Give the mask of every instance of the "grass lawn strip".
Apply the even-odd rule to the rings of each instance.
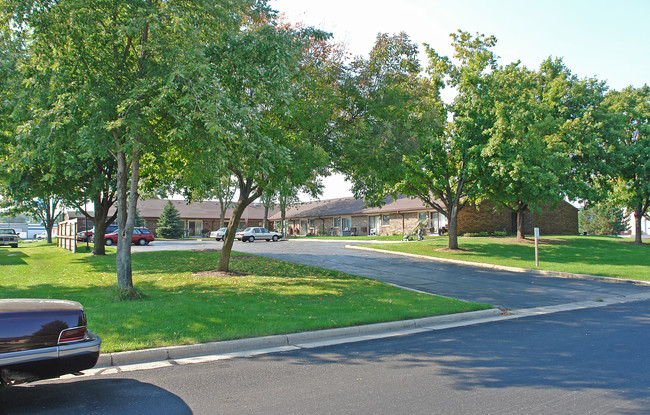
[[[79,301],[84,305],[88,316],[90,329],[102,336],[102,353],[270,335],[416,318],[486,309],[491,306],[404,290],[373,280],[334,271],[249,255],[235,255],[231,263],[232,275],[215,274],[219,259],[219,252],[183,251],[150,252],[133,254],[133,283],[145,296],[145,300],[120,302],[113,300],[116,289],[115,259],[114,248],[109,248],[107,256],[93,256],[85,252],[71,253],[44,243],[20,244],[18,249],[0,248],[0,290],[3,298],[58,298]]]
[[[540,270],[552,271],[575,274],[583,274],[650,282],[650,244],[636,245],[624,239],[613,237],[579,236],[552,236],[541,238],[539,248]],[[435,237],[424,241],[386,244],[373,244],[371,248],[439,258],[511,267],[535,269],[534,241],[530,239],[525,242],[519,242],[511,238],[485,237],[459,237],[459,246],[463,251],[446,251],[447,238]]]

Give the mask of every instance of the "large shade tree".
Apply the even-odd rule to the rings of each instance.
[[[207,65],[206,48],[224,31],[237,30],[244,20],[243,15],[255,15],[254,11],[265,8],[264,1],[225,0],[208,2],[147,0],[139,2],[113,2],[66,0],[55,2],[35,0],[7,0],[2,3],[2,16],[9,16],[16,36],[23,37],[28,45],[29,62],[35,71],[49,73],[48,107],[42,108],[43,120],[62,125],[84,125],[88,133],[84,135],[89,148],[112,155],[116,164],[115,184],[117,204],[119,235],[116,259],[118,286],[128,292],[133,288],[130,243],[139,195],[140,164],[149,160],[149,155],[161,151],[161,146],[173,139],[172,113],[178,104],[168,99],[178,78],[189,77],[202,65]]]
[[[586,178],[595,178],[602,169],[597,153],[603,140],[601,104],[605,94],[605,84],[594,79],[578,80],[560,61],[548,58],[542,64],[538,72],[530,70],[516,63],[499,68],[489,75],[491,100],[493,105],[489,114],[491,127],[485,131],[488,141],[482,152],[488,166],[479,181],[482,195],[478,200],[488,199],[498,207],[508,208],[517,214],[517,238],[524,238],[524,214],[550,207],[568,198],[588,198],[585,183]]]
[[[648,210],[650,206],[650,88],[647,84],[640,88],[628,87],[619,92],[613,91],[607,96],[607,105],[617,117],[619,121],[616,137],[610,156],[610,163],[615,166],[612,176],[613,183],[612,200],[625,207],[634,214],[635,242],[639,244],[643,243],[641,222],[643,217],[648,218]]]
[[[475,185],[484,167],[481,151],[487,141],[484,132],[490,126],[488,112],[491,104],[489,100],[487,76],[496,66],[496,58],[490,49],[497,41],[492,37],[478,36],[474,37],[462,31],[452,35],[452,42],[455,52],[453,59],[440,55],[430,46],[426,47],[430,63],[425,77],[417,57],[418,51],[405,34],[393,36],[379,35],[368,60],[357,60],[352,67],[352,75],[344,90],[347,104],[341,124],[346,138],[339,141],[337,168],[345,173],[353,183],[353,190],[357,196],[364,196],[368,204],[379,204],[384,196],[402,194],[422,199],[426,205],[443,214],[448,219],[449,249],[458,249],[457,230],[458,212],[474,197],[479,189]],[[456,96],[451,104],[444,104],[440,98],[440,91],[445,85],[455,89]]]
[[[19,35],[10,29],[12,20],[3,20],[4,34],[2,77],[3,81],[2,94],[7,98],[1,99],[4,115],[0,118],[6,126],[5,133],[4,170],[9,173],[3,177],[7,180],[6,193],[7,202],[19,207],[46,206],[36,200],[58,200],[65,206],[75,208],[94,221],[96,233],[102,235],[107,224],[115,219],[107,214],[115,201],[115,161],[108,152],[93,146],[87,138],[87,134],[98,134],[85,124],[89,115],[85,108],[72,105],[65,108],[61,105],[61,90],[57,88],[57,69],[37,66],[27,47],[22,47],[23,43],[29,46],[29,39]],[[104,254],[104,240],[100,237],[94,245],[93,254]],[[87,202],[92,202],[93,210],[86,209]],[[53,220],[44,219],[47,223]]]
[[[219,187],[225,177],[232,177],[237,189],[227,235],[221,252],[219,269],[227,272],[235,232],[245,208],[261,196],[264,191],[275,189],[288,180],[295,188],[315,179],[318,172],[325,168],[328,158],[319,142],[326,129],[329,116],[326,111],[328,100],[317,90],[329,82],[330,70],[335,64],[315,51],[318,45],[327,43],[328,35],[310,28],[297,28],[277,23],[271,15],[264,20],[250,23],[237,32],[225,33],[206,50],[207,64],[198,70],[191,79],[177,78],[177,92],[185,109],[179,115],[189,113],[192,117],[183,117],[179,122],[186,122],[176,134],[183,138],[173,146],[173,151],[162,159],[163,163],[153,176],[163,177],[171,170],[182,172],[174,178],[180,187],[188,187],[187,193],[193,193],[197,185],[201,193]],[[171,181],[163,178],[162,183]],[[171,169],[163,166],[177,166]]]

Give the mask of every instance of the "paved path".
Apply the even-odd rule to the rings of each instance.
[[[511,272],[429,260],[397,256],[387,253],[361,251],[344,248],[351,241],[284,240],[276,243],[261,241],[250,243],[235,242],[233,250],[342,271],[379,280],[411,289],[468,300],[488,303],[508,309],[516,309],[555,305],[586,301],[592,301],[602,298],[620,297],[650,292],[650,287],[635,284],[541,276],[531,273]],[[176,242],[158,241],[150,246],[133,249],[204,249],[209,248],[220,249],[222,243],[214,241],[184,241]]]

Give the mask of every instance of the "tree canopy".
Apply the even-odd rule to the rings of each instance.
[[[8,19],[5,25],[14,29],[12,34],[28,45],[26,64],[34,76],[24,77],[23,82],[39,83],[38,95],[44,97],[33,112],[30,132],[40,130],[74,137],[95,155],[109,155],[116,161],[115,183],[119,233],[117,264],[118,286],[127,291],[132,289],[130,242],[134,223],[141,178],[140,165],[159,153],[174,135],[174,121],[178,119],[179,102],[175,93],[178,79],[191,79],[199,68],[208,64],[207,49],[222,32],[237,31],[242,24],[267,12],[264,1],[227,1],[209,2],[148,0],[141,2],[93,2],[69,0],[59,2],[7,0],[2,3],[2,15]]]
[[[647,217],[650,206],[650,88],[647,84],[640,88],[628,87],[621,91],[612,91],[607,97],[607,104],[617,117],[619,122],[616,137],[609,159],[614,167],[612,175],[613,187],[611,198],[614,202],[625,207],[634,214],[635,222],[635,243],[642,243],[641,222],[643,216]]]

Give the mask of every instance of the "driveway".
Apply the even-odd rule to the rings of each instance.
[[[346,272],[379,280],[406,288],[445,296],[486,303],[508,309],[517,309],[556,305],[595,300],[602,298],[621,297],[650,292],[650,286],[631,283],[623,283],[542,276],[534,273],[502,271],[472,266],[399,256],[387,253],[360,251],[344,247],[357,242],[344,241],[293,240],[283,240],[276,243],[261,241],[250,243],[234,242],[233,251],[253,254]],[[185,249],[220,249],[223,242],[209,241],[184,240],[180,241],[158,241],[146,247],[134,247],[134,251]]]

